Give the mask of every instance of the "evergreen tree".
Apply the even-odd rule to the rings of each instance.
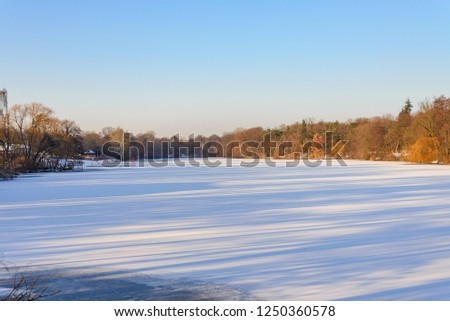
[[[304,143],[305,140],[307,135],[307,125],[305,119],[303,119],[302,122],[300,132],[300,139],[301,143]]]
[[[413,106],[409,98],[405,101],[404,107],[403,105],[402,112],[405,113],[410,114],[412,110]]]

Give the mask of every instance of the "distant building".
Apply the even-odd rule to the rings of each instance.
[[[7,90],[5,89],[0,89],[0,116],[1,116],[8,111],[7,96]]]

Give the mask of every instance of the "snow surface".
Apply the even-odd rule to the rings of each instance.
[[[11,291],[11,289],[7,288],[0,287],[0,298],[1,298],[8,295]]]
[[[252,168],[234,167],[174,167],[87,168],[82,172],[48,173],[25,175],[13,181],[0,182],[0,260],[36,269],[40,266],[50,266],[60,269],[114,270],[173,279],[186,278],[243,289],[253,297],[266,300],[322,300],[335,299],[394,300],[450,300],[450,167],[437,165],[414,165],[402,163],[347,161],[348,166],[284,167],[280,161],[275,169],[264,165]]]

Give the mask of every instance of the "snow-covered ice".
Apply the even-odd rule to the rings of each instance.
[[[87,168],[82,172],[50,173],[24,175],[13,181],[0,182],[0,260],[33,269],[42,266],[66,269],[114,270],[173,279],[185,278],[240,288],[259,299],[280,300],[375,299],[380,300],[450,299],[450,167],[435,165],[415,165],[402,163],[347,161],[348,166],[284,167],[281,162],[274,168],[262,165],[254,168],[232,167],[174,167]]]
[[[7,288],[0,287],[0,298],[7,296],[11,291],[11,289]]]

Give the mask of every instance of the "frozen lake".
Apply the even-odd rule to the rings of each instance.
[[[400,163],[347,161],[348,167],[339,166],[310,168],[305,166],[291,168],[259,166],[254,168],[224,167],[106,168],[88,168],[83,172],[51,173],[25,175],[13,181],[0,182],[0,260],[39,270],[39,265],[64,270],[125,271],[151,277],[192,280],[241,289],[252,297],[264,300],[326,300],[333,299],[396,300],[450,300],[450,166],[414,165]]]

